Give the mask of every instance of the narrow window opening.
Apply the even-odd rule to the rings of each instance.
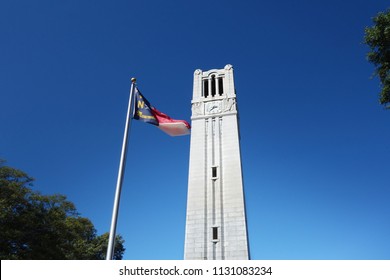
[[[212,167],[212,178],[215,179],[217,178],[217,167]]]
[[[211,79],[211,94],[213,98],[216,94],[216,85],[215,76],[212,76]]]
[[[209,85],[208,80],[204,80],[203,83],[203,91],[204,95],[202,95],[206,98],[208,97],[209,93]]]
[[[212,239],[214,240],[218,240],[218,227],[213,227],[212,230]]]
[[[223,79],[221,76],[218,80],[218,89],[219,93],[218,91],[219,96],[222,96],[223,94]]]

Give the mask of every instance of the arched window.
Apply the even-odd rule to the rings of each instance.
[[[214,98],[215,97],[219,97],[224,95],[224,88],[223,81],[224,77],[223,76],[219,76],[219,77],[214,74],[212,74],[212,75],[208,77],[203,79],[202,84],[203,89],[202,90],[202,97],[206,98],[210,97]]]
[[[218,92],[219,96],[222,96],[223,94],[223,77],[219,77],[218,80]]]
[[[213,98],[216,94],[216,82],[214,74],[212,77],[211,75],[211,95]]]
[[[209,93],[209,82],[206,78],[204,81],[203,79],[203,95],[206,99],[208,97]]]

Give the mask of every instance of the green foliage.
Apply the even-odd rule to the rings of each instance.
[[[367,59],[376,66],[375,74],[379,77],[382,87],[380,94],[380,103],[386,106],[388,110],[390,107],[390,8],[385,12],[380,12],[377,16],[373,18],[374,26],[365,28],[365,43],[371,48],[367,55]]]
[[[24,172],[4,165],[4,161],[0,159],[0,259],[26,259],[30,260],[37,259],[79,260],[98,259],[105,259],[108,240],[108,233],[97,236],[95,227],[90,220],[79,215],[73,203],[67,200],[64,195],[43,195],[30,189],[33,179]],[[124,251],[123,240],[120,235],[116,236],[115,259],[122,259]]]
[[[110,233],[104,233],[96,238],[94,241],[95,247],[94,256],[98,259],[105,259],[108,246],[109,234]],[[113,259],[118,260],[122,259],[122,256],[125,250],[125,249],[123,245],[124,241],[123,238],[119,235],[117,235],[115,239],[115,249]]]

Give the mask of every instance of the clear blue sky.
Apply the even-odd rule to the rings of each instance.
[[[363,43],[364,27],[372,25],[371,18],[388,7],[388,1],[286,1],[51,1],[2,0],[0,6],[0,157],[36,178],[34,189],[46,194],[62,193],[75,203],[81,215],[90,218],[100,234],[109,231],[131,77],[137,77],[139,89],[155,107],[174,118],[190,120],[193,76],[194,69],[223,68],[227,63],[234,66],[240,118],[242,156],[251,254],[253,259],[390,259],[390,112],[378,104],[379,80],[370,78],[374,68],[364,58],[368,49]],[[125,259],[183,259],[188,167],[190,136],[171,138],[152,125],[133,121],[130,140],[129,152],[118,223],[118,232],[125,238]]]

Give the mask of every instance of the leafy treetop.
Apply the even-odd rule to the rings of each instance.
[[[373,19],[374,25],[365,29],[365,43],[371,48],[367,55],[367,58],[369,62],[373,63],[376,68],[374,74],[378,76],[380,80],[382,88],[379,99],[381,104],[383,104],[388,110],[390,107],[390,8],[385,12],[381,12],[376,15]]]
[[[0,259],[53,260],[72,260],[105,259],[108,240],[108,233],[98,236],[93,224],[90,220],[79,215],[74,204],[66,199],[66,196],[58,194],[52,195],[43,195],[31,189],[33,178],[22,171],[4,165],[5,161],[0,159]],[[121,259],[125,250],[123,245],[124,241],[121,236],[117,235],[116,240],[114,259]]]

